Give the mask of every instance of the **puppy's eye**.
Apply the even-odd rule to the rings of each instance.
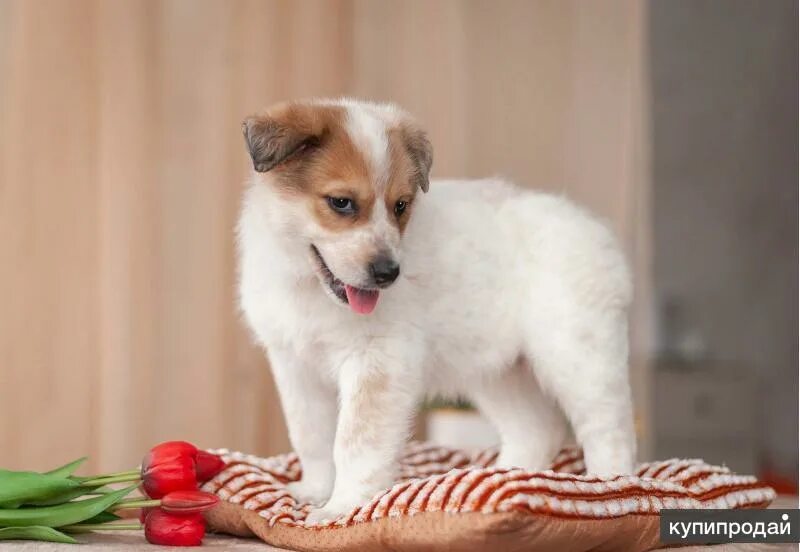
[[[339,197],[327,197],[328,204],[335,212],[346,215],[354,214],[357,209],[355,202],[349,198]]]
[[[408,202],[404,201],[397,201],[395,204],[394,208],[394,212],[397,217],[401,216],[405,211],[408,205]]]

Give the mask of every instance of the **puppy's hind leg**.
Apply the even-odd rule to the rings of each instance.
[[[627,361],[627,323],[623,312],[586,317],[574,325],[551,324],[539,329],[531,343],[533,348],[534,368],[542,385],[560,404],[572,425],[577,440],[583,448],[587,472],[596,475],[630,474],[634,468],[635,438]]]
[[[499,433],[501,441],[501,450],[496,463],[499,467],[518,467],[536,471],[547,468],[564,443],[567,435],[567,424],[566,420],[555,404],[543,394],[533,373],[526,360],[520,359],[507,371],[483,382],[481,388],[472,392],[471,396],[480,410],[493,424]]]

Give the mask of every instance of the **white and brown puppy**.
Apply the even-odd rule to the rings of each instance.
[[[634,440],[627,362],[627,309],[631,294],[628,272],[619,248],[608,229],[564,198],[531,192],[499,180],[440,181],[428,182],[433,153],[424,132],[398,107],[347,100],[316,100],[282,104],[244,122],[244,133],[255,170],[245,198],[239,227],[241,307],[259,343],[266,348],[281,398],[292,443],[301,460],[304,475],[291,492],[322,507],[310,513],[311,522],[340,515],[392,482],[396,457],[408,435],[410,419],[422,395],[433,393],[468,396],[496,426],[502,439],[499,465],[539,469],[546,467],[567,436],[569,421],[584,451],[588,471],[599,475],[632,471]]]

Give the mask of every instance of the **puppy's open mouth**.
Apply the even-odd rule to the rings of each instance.
[[[343,303],[349,306],[353,312],[360,314],[368,314],[372,312],[377,304],[379,296],[379,290],[358,288],[344,283],[335,276],[328,266],[317,248],[312,243],[311,248],[315,260],[318,274],[333,296]]]

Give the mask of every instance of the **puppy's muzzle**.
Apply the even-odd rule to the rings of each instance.
[[[377,287],[384,288],[389,286],[398,278],[400,271],[399,264],[391,257],[384,255],[378,255],[369,266],[370,273],[374,283]]]

